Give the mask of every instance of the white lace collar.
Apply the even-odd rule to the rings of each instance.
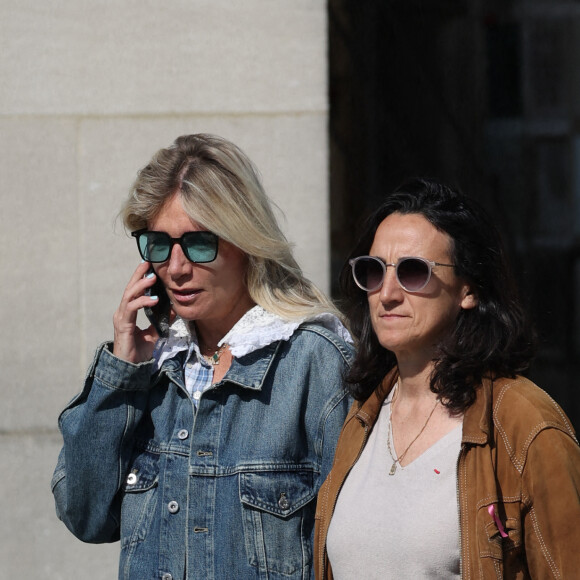
[[[350,335],[346,329],[335,315],[328,313],[321,314],[310,318],[306,317],[298,320],[288,321],[275,314],[271,313],[256,305],[245,314],[222,339],[218,346],[228,344],[233,356],[239,357],[259,349],[280,340],[288,340],[299,326],[305,322],[317,323],[334,332],[346,341],[352,342]]]
[[[218,346],[228,344],[233,357],[240,357],[280,340],[288,340],[299,326],[306,321],[316,323],[334,332],[344,340],[348,342],[353,342],[347,330],[335,315],[327,313],[290,321],[286,320],[275,314],[271,313],[256,305],[247,312],[242,317],[219,342]],[[169,335],[156,349],[164,360],[173,356],[179,351],[188,349],[192,342],[195,349],[199,353],[198,341],[194,330],[190,330],[190,326],[182,318],[177,318],[171,325]],[[163,362],[158,359],[159,365]]]

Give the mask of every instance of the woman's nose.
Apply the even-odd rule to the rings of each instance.
[[[191,264],[185,255],[180,245],[177,243],[173,245],[170,255],[168,264],[167,271],[171,276],[176,277],[181,276],[191,265]]]
[[[400,301],[403,297],[403,290],[398,281],[396,275],[395,268],[391,266],[388,266],[385,273],[379,295],[381,302],[386,303],[393,300]]]

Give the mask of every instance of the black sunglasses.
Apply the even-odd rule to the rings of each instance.
[[[435,262],[419,257],[402,257],[395,263],[387,263],[378,257],[368,256],[362,256],[348,260],[352,268],[352,273],[355,283],[363,290],[370,292],[377,290],[382,286],[388,266],[394,267],[398,284],[408,292],[418,292],[425,288],[430,280],[433,267],[437,266],[454,267],[454,265]]]
[[[186,232],[179,238],[172,238],[166,232],[150,231],[143,229],[131,233],[136,238],[138,249],[143,260],[153,263],[159,263],[164,262],[169,259],[174,244],[178,243],[181,247],[188,260],[195,263],[207,263],[216,260],[218,249],[218,236],[212,232],[206,231],[198,231]]]

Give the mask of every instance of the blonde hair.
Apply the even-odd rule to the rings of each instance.
[[[326,312],[339,314],[331,301],[311,282],[305,278],[292,253],[291,246],[280,229],[262,185],[258,171],[249,158],[234,144],[218,136],[206,134],[196,134],[178,137],[172,145],[157,152],[148,165],[139,172],[130,194],[120,212],[125,227],[132,231],[147,227],[168,200],[175,194],[180,195],[185,212],[200,225],[241,249],[248,257],[246,283],[251,299],[263,308],[288,320],[307,318]]]

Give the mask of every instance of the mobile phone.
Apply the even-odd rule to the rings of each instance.
[[[149,296],[158,296],[158,302],[153,306],[144,308],[144,312],[150,322],[152,323],[160,337],[167,337],[169,334],[170,319],[171,303],[164,286],[158,275],[155,284],[146,290],[145,294]],[[155,273],[152,267],[148,273]]]

